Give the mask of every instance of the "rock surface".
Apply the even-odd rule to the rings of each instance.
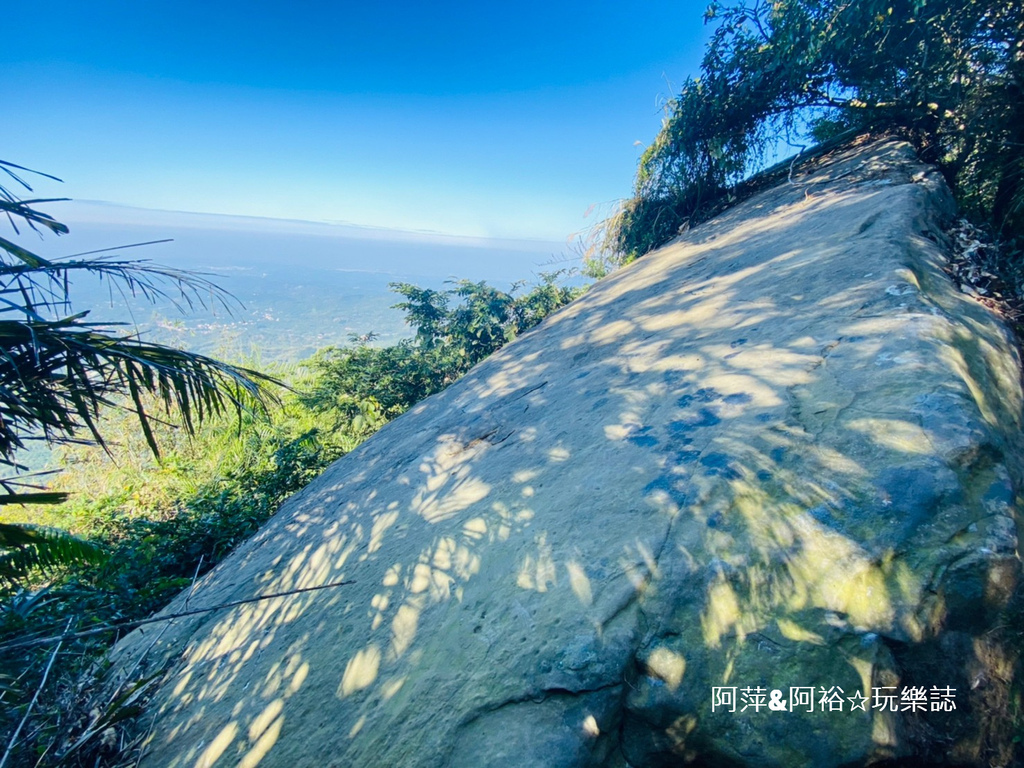
[[[848,151],[752,199],[604,280],[583,297],[384,429],[290,500],[268,525],[199,583],[188,601],[191,609],[349,579],[353,584],[242,605],[132,634],[114,653],[120,671],[168,666],[142,725],[151,729],[146,766],[666,766],[671,765],[834,766],[912,755],[966,762],[981,760],[994,701],[1005,695],[1010,654],[989,631],[1017,584],[1015,505],[1021,477],[1019,364],[1011,337],[990,311],[959,293],[942,271],[941,224],[953,209],[939,174],[918,164],[908,146],[891,141]],[[814,686],[814,703],[784,711],[752,706],[751,693]],[[927,706],[852,709],[855,700],[889,686],[901,707],[925,690]],[[841,687],[843,710],[822,709],[821,694]],[[937,688],[949,687],[956,710],[946,712]]]

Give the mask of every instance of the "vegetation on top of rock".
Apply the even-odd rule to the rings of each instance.
[[[716,25],[704,55],[700,77],[686,80],[678,96],[668,102],[663,128],[641,158],[633,196],[605,226],[604,247],[616,261],[625,263],[667,242],[682,229],[707,219],[737,195],[737,186],[760,168],[786,141],[794,146],[865,131],[898,133],[911,139],[926,161],[937,163],[963,210],[977,222],[990,225],[1006,239],[1024,234],[1024,6],[1012,0],[783,0],[724,3],[715,1],[706,9],[705,20]]]

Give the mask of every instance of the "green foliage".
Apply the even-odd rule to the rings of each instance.
[[[481,282],[457,281],[454,288],[447,291],[424,290],[409,284],[392,284],[393,289],[408,300],[395,306],[406,311],[408,324],[416,328],[416,343],[423,349],[442,349],[465,360],[471,366],[538,323],[550,313],[579,295],[582,290],[558,284],[564,272],[541,274],[542,282],[524,295],[517,295],[522,285],[516,283],[508,293]],[[455,309],[449,308],[453,298],[457,301]]]
[[[0,523],[0,580],[12,585],[22,582],[32,571],[49,571],[70,564],[84,564],[97,565],[106,561],[106,554],[102,548],[93,543],[71,535],[59,529],[4,523]]]
[[[415,328],[415,339],[382,348],[375,348],[364,342],[354,347],[324,349],[308,363],[315,383],[302,398],[311,409],[335,408],[354,416],[354,409],[368,401],[378,404],[385,418],[392,418],[426,397],[445,388],[477,363],[579,295],[583,289],[558,284],[562,272],[542,274],[542,282],[523,295],[519,295],[520,284],[506,293],[483,282],[458,281],[451,290],[437,291],[403,283],[391,286],[407,300],[395,306],[405,311],[408,324]]]
[[[379,348],[364,342],[352,347],[323,349],[306,364],[313,373],[314,383],[301,396],[308,407],[320,413],[333,408],[348,416],[357,417],[361,403],[373,398],[386,418],[391,418],[403,412],[421,399],[440,390],[457,375],[450,366],[445,367],[444,356],[408,339],[395,345]]]
[[[964,209],[1011,235],[1024,233],[1024,6],[1012,0],[756,0],[752,3],[710,4],[705,19],[716,26],[704,56],[700,78],[686,80],[679,95],[668,103],[664,127],[641,158],[634,196],[608,224],[606,246],[626,262],[667,241],[683,228],[717,213],[740,182],[761,167],[768,152],[782,141],[824,140],[852,130],[897,132],[912,139],[928,160],[939,162]]]

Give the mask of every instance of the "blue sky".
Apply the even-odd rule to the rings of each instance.
[[[593,204],[606,213],[611,202],[629,194],[638,154],[660,127],[660,102],[697,68],[707,31],[701,22],[705,2],[401,2],[196,2],[192,1],[14,3],[4,11],[5,44],[0,51],[0,94],[6,115],[0,126],[0,158],[60,175],[65,185],[38,184],[37,192],[146,208],[334,222],[471,236],[563,241],[597,219],[583,217]]]

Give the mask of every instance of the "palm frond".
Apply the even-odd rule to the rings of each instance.
[[[67,198],[60,198],[25,200],[18,197],[7,189],[4,185],[0,183],[0,213],[5,214],[17,234],[18,230],[14,217],[22,219],[31,229],[38,231],[37,225],[41,226],[58,235],[69,233],[67,226],[57,221],[51,216],[35,209],[31,206],[41,203],[65,201]],[[26,190],[32,191],[32,187],[16,171],[27,172],[57,181],[62,180],[48,174],[32,170],[16,164],[0,160],[0,171]]]
[[[120,333],[116,323],[89,323],[87,311],[75,313],[71,307],[70,277],[85,272],[106,280],[121,293],[150,301],[169,300],[182,311],[218,305],[230,313],[241,302],[202,275],[138,260],[125,260],[112,255],[93,258],[94,254],[138,246],[142,243],[50,260],[0,236],[0,464],[22,470],[14,461],[15,452],[36,436],[57,443],[77,442],[84,431],[98,444],[105,445],[98,425],[100,409],[109,405],[133,411],[150,448],[158,455],[158,448],[143,395],[152,394],[168,413],[176,413],[189,434],[207,417],[227,409],[263,409],[276,398],[268,388],[281,382],[256,371],[140,339],[137,334]],[[16,233],[15,219],[19,218],[35,231],[41,226],[57,234],[67,233],[67,227],[33,207],[53,199],[21,199],[0,182],[0,212],[6,214]],[[5,177],[31,192],[22,172],[37,173],[21,166],[0,160],[0,181]],[[9,497],[26,496],[0,480]]]
[[[90,259],[77,258],[45,260],[0,238],[0,248],[15,256],[19,263],[0,263],[0,301],[8,296],[15,297],[14,306],[0,307],[0,312],[20,310],[27,315],[38,315],[44,312],[67,312],[71,307],[69,279],[75,273],[87,273],[110,281],[121,293],[153,303],[160,299],[168,300],[182,313],[198,308],[220,307],[230,314],[243,305],[232,294],[209,280],[205,274],[177,269],[142,260],[128,260],[103,257]],[[168,241],[164,240],[132,244],[109,250],[120,250]]]
[[[59,529],[21,524],[0,523],[0,579],[12,583],[22,581],[34,571],[48,571],[74,564],[99,564],[105,561],[106,553],[98,545]]]
[[[23,435],[41,432],[50,442],[63,442],[85,428],[98,443],[103,444],[97,420],[101,406],[125,407],[135,412],[152,451],[159,452],[150,425],[152,417],[147,411],[141,397],[142,392],[154,393],[168,413],[177,412],[189,434],[208,416],[230,408],[237,410],[252,407],[262,409],[277,397],[267,387],[282,384],[272,376],[200,355],[145,341],[131,335],[112,336],[109,325],[85,323],[86,312],[51,322],[0,320],[0,464],[12,464],[15,450],[24,447]],[[118,396],[128,394],[130,405]]]

